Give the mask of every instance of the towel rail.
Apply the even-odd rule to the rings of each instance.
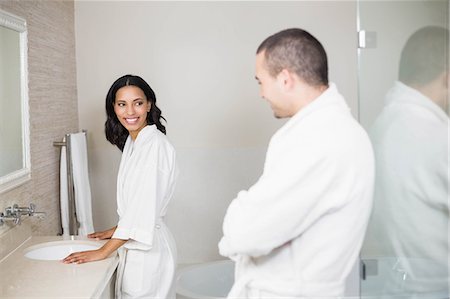
[[[71,134],[65,134],[65,138],[61,141],[57,141],[53,142],[53,146],[58,147],[66,147],[66,167],[68,195],[68,202],[69,224],[69,235],[78,235],[78,229],[80,225],[77,219],[75,201],[75,196],[73,178],[73,172],[71,152]],[[82,130],[82,132],[86,134],[86,140],[87,138],[87,130]],[[61,225],[61,234],[62,236],[63,230]],[[62,224],[62,215],[60,215],[61,219]]]

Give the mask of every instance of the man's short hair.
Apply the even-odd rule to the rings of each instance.
[[[265,39],[257,49],[257,54],[264,52],[267,68],[270,75],[274,77],[284,69],[294,72],[297,76],[305,81],[308,85],[317,86],[328,85],[328,68],[326,52],[320,42],[313,36],[309,33],[301,29],[293,28],[281,31]]]
[[[410,36],[403,49],[401,55],[399,70],[399,80],[406,84],[424,85],[431,82],[444,72],[448,72],[449,48],[448,50],[449,32],[446,28],[434,26],[428,26],[420,29]]]

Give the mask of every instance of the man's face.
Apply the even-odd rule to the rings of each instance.
[[[255,77],[258,82],[260,86],[260,95],[263,99],[267,100],[271,107],[273,111],[276,118],[284,118],[290,116],[288,108],[286,99],[284,97],[282,81],[278,76],[272,77],[268,71],[265,61],[265,52],[263,51],[256,55],[256,72]]]

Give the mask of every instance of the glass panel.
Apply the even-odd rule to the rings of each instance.
[[[361,254],[362,263],[361,298],[448,298],[449,221],[448,185],[449,157],[448,138],[449,120],[448,115],[449,57],[448,23],[449,1],[358,1],[358,27],[360,39],[359,60],[359,94],[360,120],[369,133],[374,147],[377,169],[373,211]]]

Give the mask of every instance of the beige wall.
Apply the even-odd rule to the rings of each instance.
[[[219,259],[217,244],[221,236],[221,224],[227,207],[238,191],[253,184],[261,173],[267,144],[271,136],[284,122],[273,118],[270,108],[258,95],[258,87],[254,78],[254,57],[257,46],[269,35],[289,27],[300,27],[309,31],[321,41],[328,52],[330,64],[330,76],[348,100],[353,112],[357,113],[356,3],[352,1],[240,2],[210,2],[102,1],[98,2],[80,1],[75,3],[78,95],[80,127],[89,131],[89,156],[95,228],[104,229],[116,224],[115,184],[120,152],[105,140],[103,130],[105,118],[104,101],[107,90],[116,78],[127,73],[140,74],[155,90],[160,107],[168,121],[167,126],[168,136],[176,148],[181,171],[175,195],[169,211],[167,222],[177,241],[180,264]]]
[[[23,185],[0,195],[0,211],[14,203],[27,205],[31,202],[35,203],[40,211],[47,211],[47,217],[43,220],[35,219],[25,220],[31,222],[33,233],[41,235],[56,235],[59,229],[59,218],[58,207],[59,189],[58,170],[59,164],[58,149],[53,147],[53,142],[61,139],[65,133],[78,130],[78,119],[76,81],[74,22],[74,1],[7,1],[1,0],[0,5],[1,9],[25,19],[28,27],[28,55],[29,91],[31,163],[31,180]],[[9,225],[0,226],[0,234],[9,229]]]

